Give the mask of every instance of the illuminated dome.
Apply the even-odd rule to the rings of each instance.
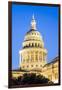
[[[44,46],[43,40],[41,34],[37,31],[36,27],[36,23],[33,15],[31,23],[31,27],[30,31],[27,32],[25,36],[23,44],[23,48],[30,47],[38,47],[43,48]]]
[[[43,67],[46,63],[47,50],[44,48],[44,44],[41,34],[37,31],[35,17],[34,19],[34,15],[33,15],[31,23],[31,25],[30,29],[26,34],[24,38],[24,40],[22,44],[22,50],[19,51],[20,57],[20,65],[21,69],[26,70],[42,70],[42,65]]]

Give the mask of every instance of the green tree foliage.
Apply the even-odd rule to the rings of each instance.
[[[23,85],[36,84],[53,84],[53,82],[49,80],[50,79],[43,77],[45,76],[39,75],[34,74],[36,73],[28,73],[30,74],[26,73],[24,74],[22,74],[24,75],[17,78],[19,79],[13,79],[12,77],[12,84],[15,85]]]

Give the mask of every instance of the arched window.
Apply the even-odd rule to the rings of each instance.
[[[30,48],[30,44],[29,42],[29,46]]]
[[[35,47],[37,47],[37,43],[35,43]]]
[[[37,53],[36,51],[35,56],[36,61],[38,61],[38,51]]]
[[[32,43],[32,48],[34,45],[34,43]]]
[[[39,43],[38,42],[38,47],[40,47]]]

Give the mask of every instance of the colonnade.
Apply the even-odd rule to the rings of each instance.
[[[23,61],[23,63],[36,62],[44,62],[46,60],[45,56],[45,52],[39,51],[41,52],[37,51],[26,51],[22,53],[21,52],[20,58],[21,56],[20,60],[21,58],[21,64]]]

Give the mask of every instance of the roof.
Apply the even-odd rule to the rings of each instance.
[[[18,69],[14,69],[11,71],[14,71],[19,72],[17,71],[21,72],[19,71],[25,72],[29,72],[26,70]]]
[[[25,34],[27,34],[33,31],[34,32],[38,32],[39,33],[37,30],[31,29]]]
[[[59,61],[59,57],[58,56],[56,57],[50,62],[44,65],[45,66],[55,63],[57,61]]]

